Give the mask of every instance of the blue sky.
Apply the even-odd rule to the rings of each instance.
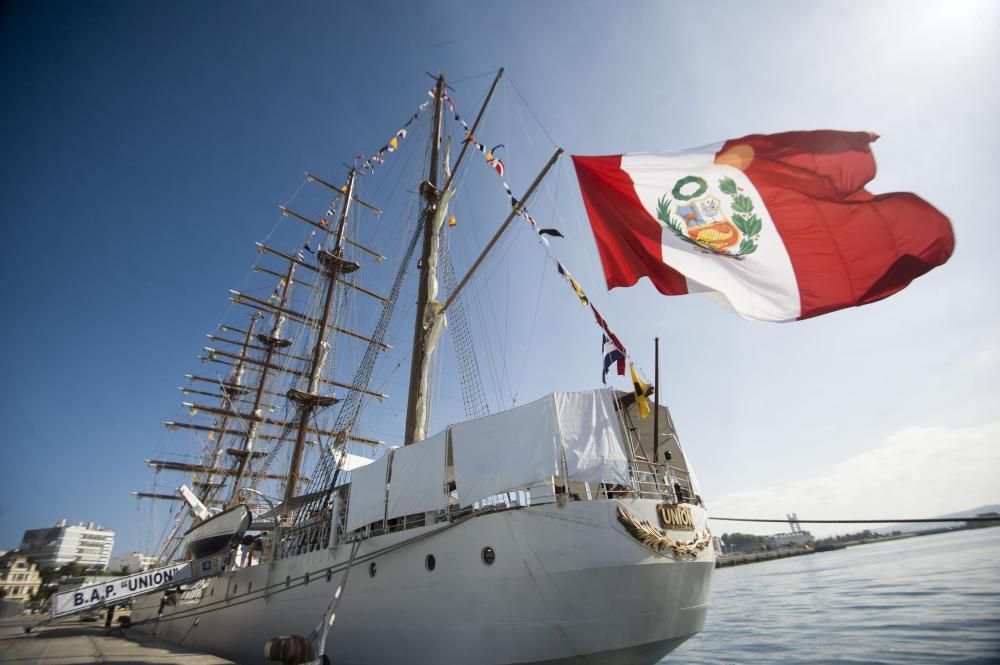
[[[560,227],[568,237],[554,246],[648,373],[652,373],[652,337],[663,339],[663,391],[714,513],[746,516],[889,517],[927,516],[1000,501],[995,478],[1000,430],[1000,313],[996,179],[1000,176],[1000,100],[992,79],[999,66],[1000,7],[991,2],[527,3],[264,3],[31,3],[6,3],[0,10],[1,133],[0,196],[4,234],[0,274],[7,289],[0,368],[3,375],[0,487],[0,548],[17,546],[22,531],[67,519],[100,522],[118,530],[117,552],[151,547],[148,512],[128,495],[151,481],[143,462],[173,445],[159,422],[181,412],[177,391],[211,329],[227,315],[226,289],[239,287],[256,255],[252,242],[266,237],[279,217],[275,207],[298,191],[305,170],[339,179],[353,155],[379,146],[424,99],[429,72],[446,69],[463,113],[471,119],[496,67],[508,70],[484,131],[507,145],[508,182],[522,192],[554,147],[549,137],[572,154],[606,154],[691,147],[753,132],[830,128],[877,131],[875,192],[916,191],[951,217],[958,243],[952,260],[888,301],[787,326],[744,321],[696,296],[662,298],[647,283],[607,293],[568,159],[562,160],[532,208],[539,221]],[[599,384],[599,331],[544,261],[536,242],[522,229],[511,236],[503,258],[475,288],[485,303],[473,329],[489,331],[496,367],[490,407]],[[474,255],[504,217],[504,199],[480,161],[466,165],[474,198],[459,198],[459,260]],[[462,416],[456,388],[444,380],[431,430]],[[397,408],[376,424],[388,441],[401,427]],[[392,188],[374,177],[363,191],[374,198]],[[403,372],[385,377],[406,384]]]

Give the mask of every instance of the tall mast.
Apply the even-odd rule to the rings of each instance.
[[[291,459],[283,499],[286,503],[295,496],[296,487],[299,479],[306,435],[309,428],[309,419],[316,407],[334,405],[338,400],[332,396],[321,395],[317,392],[321,382],[321,373],[330,345],[325,339],[332,309],[333,299],[339,276],[356,271],[360,268],[359,264],[343,259],[343,250],[345,229],[354,193],[356,170],[352,168],[345,186],[344,204],[340,215],[335,244],[333,251],[321,250],[317,252],[317,259],[323,267],[327,278],[326,291],[322,314],[317,330],[316,340],[311,361],[307,391],[303,392],[294,388],[290,389],[287,394],[288,399],[298,404],[300,416],[296,440]]]
[[[425,439],[430,397],[428,376],[431,356],[443,323],[444,304],[435,300],[438,290],[436,271],[439,240],[438,233],[446,216],[448,203],[453,193],[451,185],[469,147],[472,143],[480,122],[491,101],[504,70],[500,68],[466,137],[453,169],[449,170],[447,153],[443,161],[443,169],[439,166],[443,107],[445,86],[444,73],[438,76],[435,91],[435,105],[433,131],[428,179],[420,186],[427,205],[422,214],[423,246],[419,264],[420,276],[414,330],[404,443],[409,444]],[[438,187],[438,179],[442,171],[445,178],[444,187]]]
[[[251,412],[257,419],[262,419],[261,405],[265,392],[265,386],[269,369],[276,349],[289,347],[292,341],[281,338],[281,329],[286,317],[280,310],[275,312],[274,322],[269,334],[261,333],[255,337],[266,349],[264,359],[260,367],[257,386]],[[254,445],[262,420],[254,420],[250,424],[240,452],[237,470],[232,483],[232,489],[227,505],[232,506],[240,501],[240,485],[253,453]],[[278,307],[284,308],[290,296],[295,272],[295,263],[290,261],[285,275]],[[248,333],[248,338],[252,333],[252,326]]]
[[[257,321],[261,316],[255,313],[250,319],[246,333],[243,340],[239,355],[239,359],[232,373],[232,382],[220,383],[219,388],[223,395],[222,399],[230,406],[234,398],[242,393],[242,378],[245,360],[247,356]],[[220,431],[216,439],[216,444],[210,467],[215,468],[219,467],[224,447],[225,432],[229,421],[229,416],[223,415],[219,428]],[[212,498],[216,493],[217,488],[212,486],[212,473],[206,477],[206,483],[201,492],[200,500],[204,502]]]
[[[439,160],[445,80],[443,71],[438,77],[435,89],[433,130],[428,179],[420,187],[426,202],[422,222],[423,241],[421,258],[418,264],[420,277],[411,358],[411,364],[404,441],[405,445],[424,439],[426,424],[426,373],[423,368],[427,365],[430,351],[427,344],[427,333],[434,320],[428,316],[427,308],[434,295],[430,292],[436,288],[436,278],[431,268],[435,231],[435,212],[441,204],[442,192],[438,190]]]

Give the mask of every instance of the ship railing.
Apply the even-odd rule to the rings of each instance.
[[[655,471],[641,470],[633,469],[631,474],[632,478],[631,488],[632,494],[641,498],[646,498],[662,500],[666,499],[669,493],[663,480],[662,475]]]
[[[330,539],[331,517],[328,510],[318,512],[309,521],[283,531],[274,550],[274,559],[281,559],[322,549],[329,547]],[[272,549],[268,546],[262,559],[267,559]]]
[[[693,492],[688,473],[683,469],[658,465],[661,469],[654,471],[631,469],[631,483],[623,484],[573,481],[567,483],[559,476],[488,496],[468,506],[461,506],[455,490],[451,491],[448,507],[442,510],[423,512],[377,521],[346,533],[346,519],[338,520],[338,531],[344,543],[443,522],[452,522],[473,515],[523,509],[527,507],[556,504],[561,506],[576,501],[610,500],[624,498],[640,498],[675,503],[697,503],[701,501]]]
[[[339,530],[346,542],[367,538],[442,522],[451,522],[474,515],[524,509],[529,507],[556,504],[561,506],[574,501],[598,501],[625,498],[639,498],[676,503],[678,496],[672,486],[668,488],[663,480],[658,481],[653,471],[632,472],[632,482],[628,485],[609,483],[592,483],[570,480],[568,485],[558,476],[486,497],[468,506],[461,506],[455,492],[451,493],[449,506],[443,510],[417,513],[371,523],[345,534],[344,529],[345,524],[341,521]],[[685,478],[684,487],[690,497],[690,488]]]
[[[631,473],[636,487],[640,495],[644,498],[657,498],[670,502],[684,503],[693,499],[697,496],[697,489],[691,480],[691,475],[685,467],[668,464],[656,463],[643,459],[632,461]]]

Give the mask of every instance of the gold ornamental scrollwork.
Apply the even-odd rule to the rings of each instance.
[[[654,527],[647,521],[640,521],[624,506],[618,505],[617,510],[617,517],[631,536],[641,543],[660,553],[670,551],[679,556],[688,556],[695,557],[711,543],[711,534],[707,527],[702,533],[696,534],[693,539],[685,541],[674,541],[666,533]]]

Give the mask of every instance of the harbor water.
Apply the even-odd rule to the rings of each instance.
[[[711,604],[706,629],[664,659],[664,664],[876,663],[979,664],[1000,663],[1000,526],[938,534],[852,547],[846,549],[715,570]]]

